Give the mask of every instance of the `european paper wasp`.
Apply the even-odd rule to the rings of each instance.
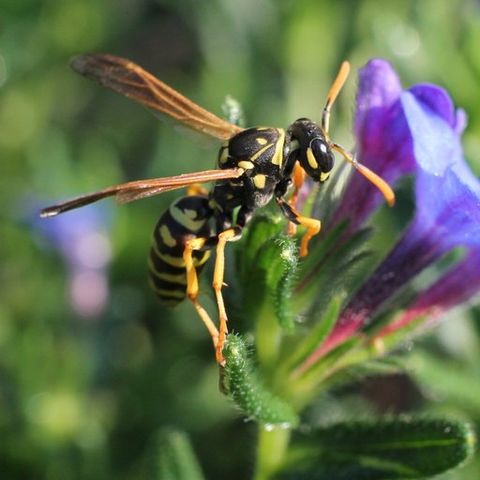
[[[154,230],[154,239],[149,258],[150,281],[161,301],[169,306],[174,306],[187,297],[210,333],[216,353],[216,360],[220,365],[224,363],[222,352],[227,332],[227,317],[222,294],[224,274],[224,251],[226,243],[239,239],[244,228],[256,210],[274,199],[289,222],[291,234],[295,231],[295,224],[306,228],[300,247],[300,256],[307,256],[309,240],[320,231],[321,224],[319,220],[301,215],[295,208],[297,193],[306,175],[318,183],[326,182],[334,165],[334,152],[338,153],[381,191],[389,205],[394,204],[394,193],[386,182],[366,167],[362,165],[344,148],[330,140],[329,133],[330,110],[349,73],[349,62],[344,62],[328,93],[320,125],[306,118],[297,119],[287,129],[268,127],[241,128],[220,118],[197,105],[131,61],[107,54],[94,54],[75,57],[71,63],[75,71],[194,130],[223,141],[218,156],[218,169],[178,175],[170,177],[139,180],[116,185],[45,208],[41,213],[41,217],[50,217],[113,195],[122,204],[183,187],[190,186],[187,195],[176,200],[160,218]],[[218,310],[218,327],[199,302],[198,274],[214,247],[216,251],[213,284]],[[199,182],[215,182],[209,193],[198,186]],[[294,192],[288,201],[284,198],[293,183]]]

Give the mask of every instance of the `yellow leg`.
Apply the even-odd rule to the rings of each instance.
[[[304,257],[308,255],[308,246],[309,242],[313,236],[319,233],[321,228],[321,223],[319,220],[304,216],[300,215],[293,207],[282,198],[277,198],[277,202],[280,207],[285,215],[290,221],[303,226],[307,228],[307,230],[303,237],[301,241],[300,252],[300,256]]]
[[[226,336],[228,332],[227,325],[228,318],[226,312],[223,299],[222,292],[224,277],[225,258],[224,253],[226,243],[239,236],[237,232],[232,228],[221,232],[218,236],[218,241],[216,251],[216,256],[213,283],[213,288],[215,292],[218,307],[219,317],[219,328],[218,341],[216,347],[216,357],[217,361],[221,366],[225,363],[222,352]]]
[[[196,238],[186,242],[183,257],[186,266],[187,284],[187,296],[193,304],[199,316],[210,333],[215,350],[217,348],[219,337],[219,333],[217,328],[204,308],[198,303],[199,286],[197,273],[193,261],[193,251],[201,249],[205,244],[207,240],[206,238]]]
[[[304,257],[308,255],[308,245],[311,238],[319,233],[321,228],[321,224],[320,220],[314,219],[309,217],[305,217],[300,215],[296,217],[299,224],[306,227],[307,231],[302,238],[301,242],[300,251],[300,256]]]
[[[207,196],[208,194],[208,190],[198,183],[196,183],[187,187],[187,191],[186,192],[187,196],[191,196],[200,195]]]
[[[305,179],[305,173],[304,169],[300,166],[299,162],[296,162],[294,168],[293,174],[293,178],[294,190],[290,198],[288,203],[293,210],[295,209],[299,191],[303,184]],[[287,231],[288,235],[292,236],[296,234],[297,227],[295,223],[290,221],[288,225],[288,229]]]

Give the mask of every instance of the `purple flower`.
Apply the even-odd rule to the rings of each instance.
[[[442,315],[450,309],[467,301],[480,291],[480,249],[473,249],[467,253],[463,259],[451,268],[428,288],[420,293],[413,304],[404,312],[391,324],[385,327],[376,337],[379,338],[386,336],[408,325],[413,321],[422,316],[428,316],[430,321]]]
[[[447,93],[441,88],[431,85],[418,85],[405,92],[399,92],[398,80],[386,62],[374,59],[362,71],[357,103],[356,128],[361,155],[360,160],[391,181],[406,173],[415,172],[415,189],[416,211],[414,218],[392,250],[345,307],[332,333],[325,343],[307,360],[309,364],[365,326],[384,304],[418,273],[456,246],[465,246],[470,249],[480,249],[480,184],[464,161],[460,138],[465,122],[463,113],[456,113]],[[341,215],[347,214],[346,205],[352,204],[352,218],[355,228],[362,223],[381,199],[373,190],[360,196],[359,180],[353,177],[347,198],[340,207]],[[359,206],[354,208],[352,201],[359,201]],[[457,292],[461,291],[463,285],[457,284]],[[362,190],[370,187],[363,185]]]
[[[41,232],[62,255],[68,266],[73,269],[92,268],[102,268],[108,263],[110,256],[110,247],[108,238],[106,237],[107,231],[105,215],[96,205],[74,211],[68,214],[50,218],[46,221],[36,219],[35,224]]]
[[[75,211],[67,215],[34,222],[34,226],[39,230],[60,253],[68,269],[68,286],[70,302],[76,313],[85,318],[96,317],[104,308],[108,299],[109,290],[108,286],[107,271],[111,256],[111,247],[107,232],[107,224],[104,213],[96,205]]]
[[[357,156],[360,162],[370,168],[392,185],[402,176],[415,172],[417,167],[413,149],[411,130],[406,119],[402,98],[402,89],[398,76],[389,63],[381,59],[373,59],[359,71],[359,84],[354,124],[354,131],[357,141]],[[346,192],[333,216],[332,223],[334,224],[346,218],[350,220],[350,232],[357,230],[363,223],[383,201],[383,197],[378,190],[361,176],[353,174],[349,182]],[[449,96],[444,90],[434,85],[423,84],[412,87],[409,92],[413,94],[416,100],[427,106],[445,120],[455,132],[461,133],[465,125],[465,119],[463,111],[456,112]]]

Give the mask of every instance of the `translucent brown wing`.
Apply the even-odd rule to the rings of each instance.
[[[222,119],[199,106],[176,91],[134,63],[126,59],[107,54],[88,54],[75,57],[71,61],[72,68],[79,73],[111,89],[175,120],[195,130],[219,139],[227,140],[243,129]]]
[[[226,179],[239,178],[245,171],[240,168],[234,168],[232,169],[225,169],[209,170],[175,176],[134,181],[116,185],[88,194],[80,196],[46,208],[41,211],[40,217],[51,217],[67,211],[87,205],[107,197],[114,196],[122,203],[136,200],[169,191],[181,188],[188,185]]]

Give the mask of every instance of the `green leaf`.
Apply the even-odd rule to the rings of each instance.
[[[328,379],[327,385],[329,389],[334,388],[348,384],[356,383],[371,377],[378,377],[395,375],[404,372],[405,369],[401,361],[395,357],[386,357],[384,358],[362,361],[361,361],[343,369]]]
[[[316,251],[312,252],[312,260],[302,262],[300,274],[301,281],[296,288],[296,294],[295,305],[301,308],[313,304],[309,311],[309,317],[325,309],[331,297],[340,293],[349,292],[356,289],[361,279],[358,273],[359,267],[365,265],[365,260],[370,254],[364,247],[371,234],[371,229],[365,229],[355,233],[346,241],[342,243],[341,237],[344,230],[338,226],[338,230],[332,231],[333,243],[329,235],[325,241],[330,246],[326,251],[324,246],[317,247],[323,252],[319,257]],[[319,258],[314,263],[313,258]]]
[[[470,426],[464,422],[441,419],[420,419],[400,417],[366,421],[355,421],[338,424],[316,430],[307,435],[298,436],[294,441],[290,459],[283,471],[275,478],[283,480],[291,479],[300,480],[370,480],[419,479],[435,475],[456,467],[463,463],[472,455],[474,448],[474,435]]]
[[[272,314],[276,316],[281,326],[288,331],[292,331],[294,327],[294,318],[290,308],[290,301],[296,276],[298,262],[297,247],[294,239],[280,233],[282,226],[277,223],[269,216],[263,216],[255,222],[248,234],[244,245],[239,268],[242,279],[244,304],[243,308],[246,313],[253,318]]]
[[[480,380],[477,367],[470,368],[463,364],[453,362],[452,359],[446,360],[425,352],[415,351],[403,359],[404,365],[408,369],[411,376],[424,388],[428,389],[434,396],[458,405],[463,409],[467,409],[473,414],[478,416],[480,412]]]
[[[285,222],[283,216],[264,213],[258,213],[252,220],[249,226],[246,234],[240,245],[242,254],[238,256],[238,269],[244,282],[249,280],[249,273],[255,266],[255,262],[258,251],[265,243],[280,233],[285,226]]]
[[[315,236],[310,243],[308,256],[302,259],[300,270],[302,281],[305,277],[307,284],[314,276],[315,278],[318,271],[318,267],[329,255],[332,250],[334,250],[336,244],[340,242],[342,235],[344,235],[349,223],[343,222],[334,227],[326,236],[320,233],[320,237],[317,241]]]
[[[153,465],[151,478],[161,480],[203,480],[204,477],[188,438],[184,433],[174,429],[165,428],[156,437],[151,448],[151,458],[153,457]]]
[[[313,328],[307,332],[303,339],[297,341],[291,353],[284,362],[290,371],[297,367],[304,361],[316,350],[321,346],[323,342],[328,336],[332,330],[337,320],[342,301],[337,295],[331,299],[329,304],[321,318]]]
[[[334,371],[338,370],[339,366],[343,361],[351,352],[357,348],[362,341],[362,338],[358,336],[352,336],[332,349],[314,363],[308,367],[300,366],[301,374],[300,376],[307,380],[313,380],[317,383],[323,381],[325,375],[330,375]],[[347,365],[351,363],[348,361]]]
[[[293,385],[292,389],[294,394],[295,404],[297,408],[303,407],[312,401],[313,398],[319,394],[319,391],[327,387],[329,379],[343,369],[353,363],[358,363],[358,355],[354,355],[362,341],[362,337],[354,336],[337,346],[315,362],[310,365],[305,363],[300,365],[290,376]]]
[[[298,425],[299,419],[290,405],[285,401],[268,390],[259,377],[249,357],[245,341],[238,335],[229,335],[223,352],[226,362],[224,373],[226,391],[243,413],[249,418],[263,424],[267,428],[279,427],[284,428],[291,428]]]

